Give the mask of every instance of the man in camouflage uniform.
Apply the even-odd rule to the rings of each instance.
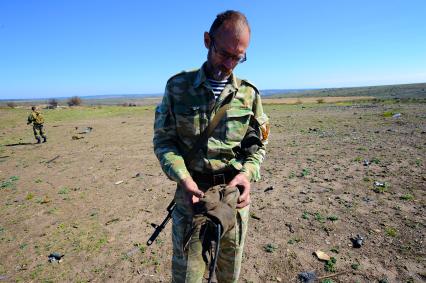
[[[27,121],[27,125],[28,125],[32,123],[33,125],[33,132],[35,137],[37,141],[37,143],[41,143],[41,140],[40,135],[43,139],[44,144],[47,140],[43,127],[44,122],[44,118],[42,114],[38,111],[37,110],[35,106],[32,107],[32,112],[28,117]]]
[[[154,129],[154,150],[163,170],[170,179],[177,182],[177,189],[175,195],[176,208],[173,212],[172,238],[173,242],[172,275],[172,282],[201,282],[205,271],[205,263],[201,255],[201,244],[196,234],[191,237],[188,247],[184,248],[186,234],[191,228],[194,206],[209,188],[219,185],[238,187],[240,194],[238,201],[234,228],[224,234],[220,241],[220,249],[216,272],[218,282],[237,282],[240,272],[243,247],[246,235],[249,216],[250,190],[250,182],[260,180],[260,165],[264,159],[269,129],[269,121],[263,110],[259,93],[256,87],[247,81],[238,79],[232,72],[235,67],[246,60],[246,50],[249,44],[250,30],[246,17],[242,13],[234,11],[227,11],[218,15],[208,32],[204,32],[204,43],[208,51],[207,61],[197,70],[179,73],[168,80],[162,102],[157,108]],[[183,157],[188,153],[229,95],[233,96],[228,110],[207,141],[188,163]],[[248,136],[248,129],[257,136],[258,144],[254,150],[243,152],[242,147],[243,140]],[[225,87],[216,99],[210,81],[226,81]]]

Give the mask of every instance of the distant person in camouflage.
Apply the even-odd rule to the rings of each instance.
[[[201,282],[204,276],[206,264],[201,254],[201,241],[198,234],[190,236],[189,244],[186,239],[193,223],[194,207],[207,195],[207,191],[217,187],[237,187],[240,193],[234,213],[235,226],[221,237],[216,273],[217,282],[237,282],[239,277],[244,243],[248,226],[251,182],[260,180],[260,165],[264,160],[269,128],[269,121],[263,109],[259,92],[255,86],[246,80],[237,78],[233,72],[234,68],[247,59],[246,53],[250,38],[250,28],[246,18],[242,13],[235,11],[227,11],[217,15],[209,31],[204,33],[204,44],[208,51],[207,60],[199,70],[179,73],[168,80],[162,102],[156,109],[153,144],[155,153],[165,174],[178,185],[175,195],[176,207],[172,215],[173,222],[172,231],[173,250],[172,265],[172,282]],[[189,162],[183,158],[194,146],[201,133],[205,130],[221,106],[231,96],[230,107],[207,141]]]
[[[43,129],[44,119],[43,115],[37,110],[35,106],[32,107],[32,112],[28,117],[27,121],[27,125],[31,124],[32,122],[33,126],[33,129],[34,135],[37,141],[37,143],[41,143],[41,136],[43,139],[43,143],[47,142],[47,138]]]

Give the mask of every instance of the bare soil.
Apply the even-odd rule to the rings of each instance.
[[[396,104],[361,103],[344,105],[325,104],[291,105],[265,105],[271,120],[271,132],[267,158],[262,166],[263,180],[253,184],[250,223],[240,282],[297,282],[297,275],[304,271],[315,271],[318,277],[330,276],[331,282],[424,282],[426,278],[425,263],[426,104]],[[170,282],[171,248],[170,224],[151,247],[146,247],[145,242],[153,231],[150,223],[160,223],[166,214],[165,208],[172,199],[175,186],[161,171],[152,149],[153,110],[147,109],[138,115],[125,115],[60,122],[47,122],[48,143],[35,145],[30,128],[24,125],[1,129],[0,177],[0,282]],[[312,255],[318,249],[335,258],[335,271],[326,271],[324,262]],[[58,252],[65,255],[60,263],[48,263],[48,254]],[[354,248],[350,238],[361,235],[364,240],[361,248]],[[22,140],[5,144],[6,136],[21,136]],[[14,111],[0,113],[3,119],[5,115],[13,115]],[[82,133],[88,126],[94,129],[88,133]],[[401,117],[391,117],[396,113],[401,113]]]

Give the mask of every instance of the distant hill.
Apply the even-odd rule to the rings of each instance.
[[[273,98],[302,97],[318,97],[337,96],[341,97],[348,96],[372,96],[382,98],[426,98],[426,83],[417,83],[415,84],[403,84],[395,85],[373,86],[359,87],[337,88],[310,89],[308,90],[274,90],[260,91],[264,95]]]

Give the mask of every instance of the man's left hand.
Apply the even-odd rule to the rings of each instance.
[[[240,196],[238,200],[237,208],[242,208],[250,204],[250,189],[251,185],[249,180],[247,176],[243,173],[239,173],[234,177],[228,185],[228,186],[237,187],[240,191]]]

